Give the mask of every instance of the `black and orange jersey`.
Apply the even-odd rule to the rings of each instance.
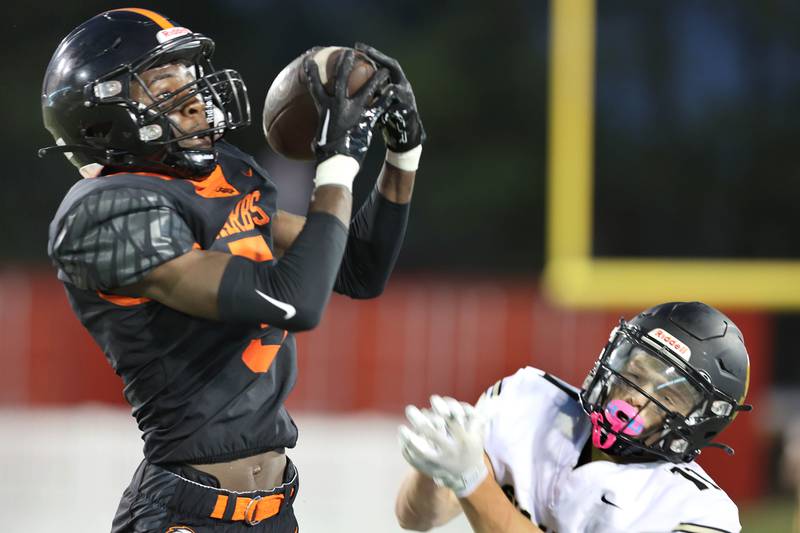
[[[295,342],[291,333],[265,324],[239,324],[205,320],[174,310],[150,299],[115,296],[112,289],[139,281],[153,268],[194,248],[222,251],[260,261],[274,261],[270,225],[276,211],[276,189],[264,172],[249,155],[224,142],[217,143],[219,166],[201,182],[146,173],[119,173],[81,180],[68,192],[51,224],[48,251],[58,269],[72,307],[124,383],[124,394],[143,434],[145,457],[152,463],[203,463],[224,461],[273,449],[295,446],[298,431],[283,404],[297,377]]]

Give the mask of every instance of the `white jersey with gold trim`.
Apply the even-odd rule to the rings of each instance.
[[[737,506],[696,462],[675,464],[665,461],[628,464],[618,464],[607,461],[594,461],[575,468],[591,431],[591,424],[578,401],[578,390],[537,369],[526,367],[497,383],[482,396],[480,403],[493,396],[492,417],[488,425],[485,450],[491,461],[497,481],[511,501],[543,531],[560,533],[675,532],[740,532]]]

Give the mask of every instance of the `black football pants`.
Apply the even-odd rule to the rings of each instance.
[[[298,529],[292,506],[298,490],[298,473],[293,463],[288,458],[282,485],[270,490],[246,492],[236,492],[218,488],[218,482],[214,476],[186,467],[166,468],[143,461],[136,470],[131,483],[124,492],[112,525],[112,533],[296,533]]]

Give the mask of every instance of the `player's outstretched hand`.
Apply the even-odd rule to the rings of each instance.
[[[372,132],[379,119],[394,102],[397,98],[392,91],[382,91],[387,85],[390,75],[389,69],[379,68],[365,85],[350,97],[347,93],[347,83],[354,64],[354,51],[347,50],[340,55],[338,62],[333,95],[328,94],[321,81],[317,64],[313,58],[313,54],[309,54],[303,62],[308,88],[318,113],[320,126],[314,142],[314,150],[318,165],[336,155],[341,155],[354,159],[360,167],[366,154],[372,138]]]
[[[405,412],[410,426],[400,425],[399,430],[399,439],[403,456],[414,468],[434,479],[437,484],[450,488],[459,497],[465,497],[472,493],[489,474],[484,461],[484,450],[483,446],[486,422],[482,414],[470,405],[451,398],[433,395],[431,399],[431,409],[419,409],[411,405],[407,406]]]
[[[413,90],[398,61],[377,50],[363,43],[356,43],[355,48],[365,54],[381,68],[386,68],[390,74],[390,83],[384,91],[390,91],[396,95],[396,102],[390,106],[380,120],[386,145],[393,152],[402,153],[410,151],[425,143],[426,135],[419,114]]]

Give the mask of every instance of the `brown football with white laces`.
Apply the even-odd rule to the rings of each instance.
[[[303,62],[307,54],[312,54],[318,66],[321,80],[329,94],[333,94],[333,86],[338,58],[347,48],[332,46],[310,51],[296,58],[283,69],[274,80],[267,93],[263,113],[263,130],[268,143],[275,152],[292,159],[309,160],[314,158],[312,143],[318,127],[318,117],[312,98],[307,88]],[[374,63],[363,53],[356,51],[354,65],[348,79],[348,95],[355,94],[372,76],[376,70]]]

